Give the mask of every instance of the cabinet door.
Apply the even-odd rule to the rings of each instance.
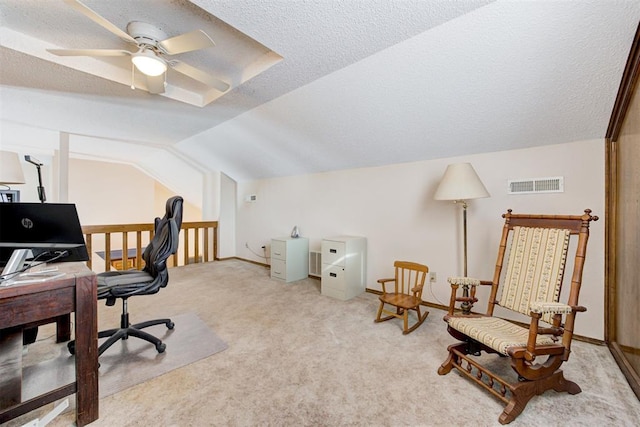
[[[323,267],[321,285],[321,294],[342,300],[347,300],[347,288],[345,268],[339,266],[324,264]]]

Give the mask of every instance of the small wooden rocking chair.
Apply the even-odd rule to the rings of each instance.
[[[455,368],[504,402],[506,406],[499,418],[501,424],[510,423],[522,412],[531,398],[550,389],[576,394],[581,392],[579,385],[565,379],[559,367],[569,358],[576,314],[587,310],[578,304],[590,224],[598,219],[588,208],[582,216],[558,215],[526,215],[512,214],[510,209],[504,216],[505,220],[494,275],[492,282],[466,278],[449,278],[452,290],[448,313],[444,318],[448,325],[448,332],[462,342],[448,346],[449,356],[437,371],[441,376]],[[472,358],[483,352],[496,353],[510,361],[511,367],[518,375],[518,381],[508,382]],[[455,302],[470,303],[476,302],[476,287],[480,285],[491,286],[486,314],[461,314],[455,312]],[[559,302],[570,237],[577,236],[570,290],[566,305]],[[529,327],[523,327],[492,315],[496,305],[530,317]],[[471,285],[470,297],[457,297],[459,285]],[[502,272],[508,243],[510,247],[506,272]],[[539,324],[540,319],[550,326]]]
[[[395,278],[379,279],[378,282],[382,285],[383,293],[379,298],[380,304],[375,321],[376,323],[396,318],[403,319],[403,334],[407,334],[411,332],[421,325],[429,314],[427,310],[422,314],[420,306],[423,301],[421,296],[428,268],[426,265],[404,261],[395,261],[394,265],[395,269]],[[410,328],[408,325],[408,319],[409,309],[416,312],[417,320]],[[387,292],[386,285],[389,282],[394,282],[394,292]],[[385,304],[395,307],[394,311],[385,310]],[[383,313],[389,315],[385,317],[381,317]]]

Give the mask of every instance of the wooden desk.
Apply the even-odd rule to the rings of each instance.
[[[56,265],[66,276],[47,282],[0,287],[0,424],[76,392],[76,401],[77,425],[81,427],[98,419],[97,286],[96,276],[82,263],[60,263]],[[54,321],[75,311],[76,367],[76,381],[72,383],[22,402],[22,367],[21,363],[22,351],[22,329],[42,322],[49,319]]]

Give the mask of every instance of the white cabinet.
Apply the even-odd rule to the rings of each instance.
[[[365,291],[366,281],[366,238],[353,236],[339,236],[323,239],[321,253],[322,264],[321,285],[321,294],[342,300],[347,300],[356,296]]]
[[[271,278],[283,280],[286,282],[291,282],[307,278],[309,273],[309,239],[302,237],[294,238],[287,237],[283,238],[273,238],[271,242]]]

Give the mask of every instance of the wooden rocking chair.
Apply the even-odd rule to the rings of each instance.
[[[510,209],[504,216],[505,220],[493,280],[490,282],[467,278],[449,278],[452,290],[448,313],[444,318],[448,325],[448,333],[462,342],[448,346],[449,356],[437,371],[442,376],[455,368],[507,404],[499,418],[501,424],[510,423],[522,412],[530,399],[550,389],[576,394],[581,392],[579,385],[565,379],[559,367],[569,358],[576,314],[587,310],[578,304],[589,231],[590,221],[598,220],[588,208],[582,216],[512,214]],[[517,381],[509,382],[491,371],[472,358],[483,352],[499,354],[507,359],[518,376]],[[491,287],[486,314],[463,314],[454,311],[456,302],[469,303],[476,302],[476,286],[487,285]],[[570,290],[566,304],[559,302],[570,237],[577,236]],[[495,305],[530,316],[530,326],[524,327],[493,316]],[[457,291],[461,283],[464,287],[471,286],[470,297],[457,297]],[[506,273],[502,271],[508,244],[510,248]],[[550,325],[539,324],[541,320]]]
[[[411,332],[421,325],[429,314],[428,311],[421,313],[420,305],[423,302],[421,297],[424,284],[428,269],[427,265],[404,261],[395,261],[394,265],[395,269],[395,278],[379,279],[378,282],[382,285],[383,293],[379,298],[380,304],[375,322],[377,323],[395,318],[403,319],[403,334],[407,334]],[[410,309],[416,312],[417,320],[410,328],[408,325],[408,316]],[[386,285],[389,282],[394,282],[394,292],[387,292]],[[395,307],[394,311],[385,310],[385,303]],[[380,317],[384,313],[389,316],[384,317]]]

